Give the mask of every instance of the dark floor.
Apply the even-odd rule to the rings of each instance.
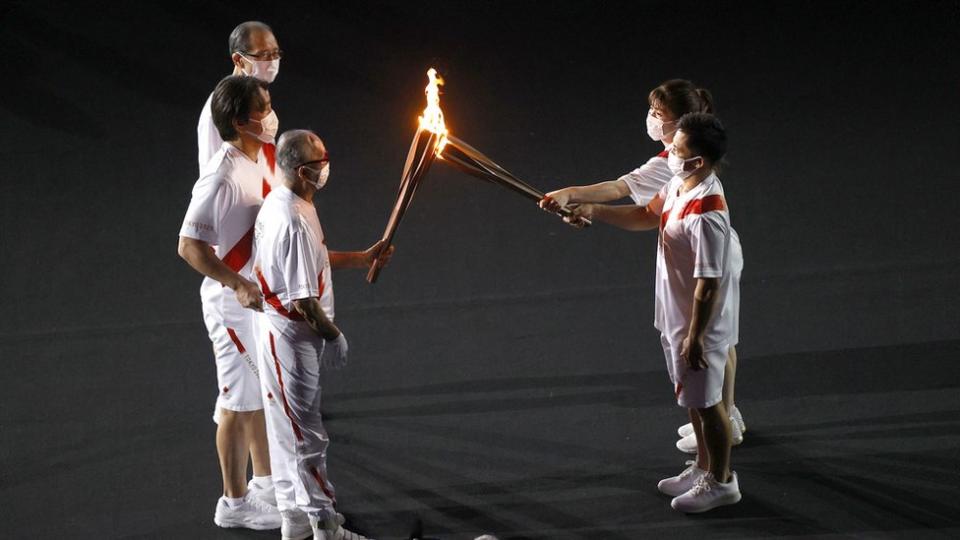
[[[960,341],[742,358],[737,399],[748,424],[746,439],[732,454],[745,498],[739,505],[696,517],[677,514],[655,488],[657,480],[681,470],[686,457],[674,449],[674,431],[684,418],[674,405],[652,329],[636,330],[634,322],[578,315],[576,299],[423,306],[418,309],[341,310],[340,320],[354,342],[352,365],[328,378],[325,404],[332,441],[329,466],[344,512],[357,528],[383,538],[405,538],[417,518],[429,537],[467,539],[487,530],[505,538],[697,538],[707,534],[733,538],[787,537],[948,537],[960,533],[957,460],[960,456],[960,413],[957,406]],[[209,411],[214,373],[199,320],[187,323],[7,340],[0,347],[3,358],[16,358],[16,385],[7,388],[2,415],[5,463],[0,499],[17,510],[4,518],[12,537],[50,537],[69,532],[77,538],[267,538],[276,534],[216,530],[211,521],[219,484]],[[632,292],[595,298],[614,313],[626,308]]]
[[[379,237],[391,207],[430,66],[448,80],[442,100],[449,128],[520,177],[543,190],[616,178],[660,150],[645,134],[646,92],[667,78],[686,77],[712,90],[730,137],[729,164],[721,174],[745,255],[737,400],[749,427],[733,456],[745,498],[740,504],[697,517],[676,514],[654,484],[685,467],[673,444],[684,414],[673,403],[652,318],[655,238],[599,226],[576,232],[514,195],[437,166],[427,176],[397,236],[398,254],[373,287],[358,273],[336,273],[337,321],[351,341],[351,364],[325,381],[331,476],[351,525],[380,539],[404,539],[419,519],[428,538],[468,540],[485,531],[506,538],[960,538],[960,307],[956,287],[960,256],[955,155],[959,155],[960,1],[909,3],[794,1],[471,2],[202,0],[188,3],[16,0],[0,4],[0,157],[0,299],[0,538],[276,538],[278,534],[217,530],[211,519],[220,484],[211,420],[215,373],[197,298],[200,279],[175,253],[176,235],[197,173],[195,127],[201,104],[228,70],[226,38],[237,23],[254,18],[271,23],[286,55],[270,92],[283,129],[315,128],[335,157],[331,181],[316,201],[332,249],[362,249]]]

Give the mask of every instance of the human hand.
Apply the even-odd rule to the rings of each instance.
[[[592,222],[596,208],[596,205],[591,203],[577,203],[567,206],[571,216],[563,218],[565,222],[573,224],[581,223],[585,220]]]
[[[556,213],[563,207],[567,206],[570,202],[572,198],[572,188],[565,188],[547,193],[539,202],[539,206],[546,211]]]
[[[395,246],[391,245],[388,250],[382,253],[385,242],[384,240],[380,240],[363,252],[363,257],[364,265],[369,268],[379,258],[381,267],[386,266],[389,262],[395,250]]]
[[[251,309],[262,312],[263,308],[262,302],[263,298],[259,287],[251,281],[241,278],[238,284],[234,289],[237,301],[242,307]]]
[[[688,366],[691,370],[696,371],[707,368],[707,363],[703,355],[703,344],[701,339],[692,339],[689,335],[683,339],[680,353],[680,357],[682,361],[686,362]]]
[[[320,361],[323,368],[330,369],[339,369],[344,367],[347,363],[348,343],[342,331],[334,339],[325,341],[324,347]]]

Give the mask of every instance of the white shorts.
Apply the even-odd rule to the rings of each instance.
[[[681,360],[679,353],[681,344],[673,346],[665,336],[661,334],[661,342],[663,347],[667,368],[674,390],[678,405],[688,408],[707,408],[717,404],[722,400],[722,390],[724,378],[725,367],[729,354],[730,346],[723,346],[704,352],[704,358],[708,365],[707,369],[691,370],[685,361]]]
[[[225,321],[224,315],[205,305],[203,311],[205,323],[213,346],[217,371],[218,393],[216,404],[215,423],[220,409],[241,412],[263,410],[263,405],[256,355],[257,351],[256,335],[253,322],[254,311],[230,317]]]

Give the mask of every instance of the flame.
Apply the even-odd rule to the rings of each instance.
[[[420,127],[440,136],[436,146],[436,152],[439,156],[447,142],[447,132],[443,117],[443,113],[440,107],[439,87],[444,84],[443,78],[437,75],[437,71],[433,68],[430,68],[427,73],[429,82],[425,89],[427,104],[422,116],[419,117],[419,121]]]

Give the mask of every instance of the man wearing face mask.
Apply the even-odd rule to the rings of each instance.
[[[248,455],[252,457],[255,479],[270,481],[270,463],[257,361],[253,310],[262,310],[262,295],[252,276],[253,225],[263,200],[263,186],[269,171],[262,153],[263,141],[275,137],[275,120],[266,83],[252,77],[228,76],[217,85],[211,96],[210,106],[213,122],[225,142],[204,167],[195,185],[180,232],[178,252],[193,268],[205,276],[201,289],[204,321],[214,348],[218,383],[216,443],[223,481],[223,495],[217,503],[214,520],[220,527],[241,527],[261,530],[279,528],[281,519],[275,507],[265,502],[273,498],[272,482],[260,489],[247,489],[246,476]]]
[[[252,76],[268,84],[274,81],[279,72],[280,60],[283,54],[270,27],[264,23],[257,21],[247,21],[237,26],[231,33],[229,39],[229,47],[233,69],[232,75],[241,75]],[[198,142],[198,161],[201,169],[220,148],[223,142],[213,122],[210,109],[211,101],[208,97],[200,116],[197,128]],[[273,140],[264,140],[263,153],[273,172],[275,148]],[[264,197],[269,189],[265,185]],[[273,184],[270,178],[267,184]]]
[[[730,212],[716,168],[726,153],[727,139],[725,129],[717,118],[707,113],[688,113],[680,119],[667,160],[673,177],[646,206],[614,206],[592,203],[583,204],[573,209],[576,216],[601,221],[628,230],[658,230],[655,325],[660,332],[663,351],[677,404],[688,409],[697,448],[697,459],[678,475],[660,481],[657,488],[661,493],[672,496],[671,507],[682,512],[697,513],[738,502],[741,498],[737,474],[729,468],[733,420],[723,400],[724,373],[730,351],[739,341],[739,282],[743,267],[743,255],[738,235],[731,225]]]
[[[326,451],[329,441],[321,419],[321,370],[342,368],[347,362],[347,340],[334,321],[333,268],[368,269],[379,253],[381,242],[362,252],[329,252],[313,201],[314,195],[326,185],[330,172],[330,159],[323,142],[311,131],[296,130],[285,133],[279,140],[277,161],[282,181],[265,199],[256,221],[254,271],[264,295],[266,306],[259,318],[260,364],[264,387],[269,398],[266,411],[277,503],[283,517],[281,530],[283,539],[302,539],[311,536],[320,540],[358,540],[364,538],[342,528],[343,519],[334,509],[335,493],[326,471]]]
[[[248,21],[238,25],[230,34],[229,45],[234,76],[251,76],[267,84],[272,83],[279,71],[280,58],[282,54],[270,26],[258,21]],[[275,137],[280,123],[274,111],[260,122],[253,120],[249,130],[257,134],[262,144],[257,162],[263,162],[265,171],[261,183],[261,195],[265,198],[274,183],[275,153]],[[201,170],[221,148],[224,142],[214,122],[211,109],[212,93],[203,107],[197,127],[198,139],[198,160]],[[255,492],[266,502],[275,506],[269,463],[257,455],[267,456],[267,448],[257,449],[257,442],[261,438],[254,438],[251,453],[253,465],[253,476],[248,485],[249,489]],[[219,424],[219,407],[213,413],[214,422]]]
[[[570,204],[610,202],[629,196],[636,205],[646,205],[658,194],[660,190],[674,175],[668,164],[668,158],[681,117],[687,113],[702,112],[714,113],[715,107],[712,93],[686,79],[671,79],[664,82],[650,91],[647,97],[649,109],[646,119],[647,134],[652,140],[662,142],[664,150],[650,158],[646,163],[615,180],[584,186],[572,186],[548,193],[540,204],[543,208],[553,211]],[[733,445],[741,444],[747,426],[734,400],[737,366],[736,349],[731,346],[729,359],[725,368],[723,398],[731,419]],[[696,454],[698,447],[692,424],[687,422],[678,429],[680,437],[675,446],[685,453]]]

